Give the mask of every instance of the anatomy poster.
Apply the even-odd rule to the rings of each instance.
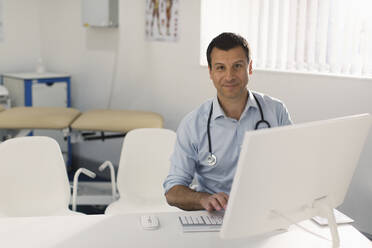
[[[0,0],[0,41],[1,43],[4,39],[3,26],[3,11],[2,0]]]
[[[179,0],[146,0],[146,25],[145,29],[146,35],[147,40],[168,41],[177,41],[179,37]]]

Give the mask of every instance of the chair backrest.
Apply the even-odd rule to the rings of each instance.
[[[176,138],[176,133],[172,130],[156,128],[146,128],[144,129],[136,129],[129,132],[124,139],[122,149],[119,166],[117,180],[118,189],[120,196],[126,195],[124,196],[131,198],[139,198],[143,200],[158,200],[165,201],[162,185],[169,171],[170,163],[170,156],[173,151]]]
[[[66,169],[60,148],[57,142],[53,138],[32,136],[26,137],[10,139],[0,144],[0,214],[7,216],[32,216],[51,215],[57,211],[67,209],[70,197],[70,189]]]

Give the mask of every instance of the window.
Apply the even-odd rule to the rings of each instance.
[[[303,71],[340,74],[346,74],[362,76],[372,76],[372,15],[369,14],[372,9],[372,0],[237,0],[201,0],[201,53],[200,60],[202,65],[207,65],[205,53],[208,45],[212,38],[222,32],[235,32],[245,37],[249,42],[252,52],[253,68],[289,71]]]

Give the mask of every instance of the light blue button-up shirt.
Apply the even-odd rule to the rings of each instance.
[[[169,174],[165,180],[163,186],[166,192],[175,185],[180,185],[189,186],[193,180],[195,175],[198,183],[197,191],[207,192],[212,194],[222,192],[229,194],[234,176],[245,132],[254,130],[257,122],[261,120],[261,116],[257,103],[252,94],[249,90],[249,97],[245,108],[239,120],[232,119],[226,116],[216,97],[205,102],[201,106],[184,117],[179,126],[177,132],[177,139],[173,153],[171,157],[171,165]],[[284,104],[277,99],[255,92],[253,92],[261,105],[263,111],[264,119],[269,122],[272,127],[287,125],[292,123],[288,112]],[[209,152],[207,129],[208,118],[212,102],[213,102],[213,111],[210,124],[210,131],[213,154],[217,157],[217,163],[213,166],[208,165],[207,160]],[[267,128],[264,124],[259,128]]]

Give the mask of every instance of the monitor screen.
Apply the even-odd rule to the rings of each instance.
[[[358,115],[262,130],[247,132],[242,145],[238,164],[220,234],[222,238],[235,238],[250,237],[271,232],[283,228],[287,228],[290,224],[283,216],[296,222],[308,219],[318,214],[317,203],[325,199],[330,209],[339,206],[343,201],[348,188],[369,131],[372,119],[369,114]]]

